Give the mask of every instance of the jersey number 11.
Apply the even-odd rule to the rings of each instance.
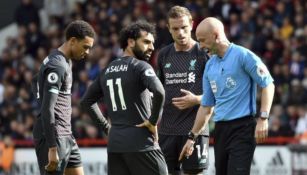
[[[118,90],[117,92],[120,100],[122,110],[126,110],[127,108],[126,109],[126,104],[124,98],[121,82],[121,78],[117,78],[115,82],[116,86],[117,84]],[[117,105],[115,100],[115,96],[113,83],[113,79],[108,79],[107,82],[107,86],[109,87],[110,95],[113,111],[117,111]]]

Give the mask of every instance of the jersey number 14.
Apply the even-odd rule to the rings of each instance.
[[[118,91],[117,92],[119,97],[122,110],[126,110],[127,109],[126,104],[124,98],[122,86],[121,82],[121,78],[117,78],[115,81],[115,83],[117,86]],[[110,95],[112,106],[113,111],[117,111],[117,105],[115,99],[115,94],[114,90],[113,79],[108,79],[107,82],[107,86],[109,87]]]

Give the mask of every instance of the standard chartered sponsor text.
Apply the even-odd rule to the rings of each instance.
[[[176,72],[178,73],[165,73],[165,83],[166,85],[177,84],[191,83],[195,83],[195,73],[191,72],[190,73],[186,72],[182,73]]]
[[[165,83],[168,84],[166,85],[172,84],[187,83],[187,78],[182,78],[184,79],[170,79],[172,80],[166,79]]]
[[[188,73],[186,72],[182,73],[166,73],[165,75],[166,79],[171,78],[180,78],[187,77]]]

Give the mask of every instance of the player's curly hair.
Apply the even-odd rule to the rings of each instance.
[[[144,32],[151,33],[154,37],[156,36],[156,32],[155,27],[154,25],[142,20],[135,22],[129,25],[123,29],[121,30],[119,38],[120,46],[124,51],[128,45],[128,41],[129,37],[131,39],[137,40],[141,35],[141,31],[146,31]]]
[[[65,32],[65,37],[67,42],[70,38],[74,37],[80,40],[80,39],[84,39],[87,36],[93,38],[95,37],[95,32],[92,26],[88,23],[82,20],[77,20],[72,22],[66,27]]]

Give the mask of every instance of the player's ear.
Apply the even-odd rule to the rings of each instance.
[[[136,42],[134,39],[130,38],[129,37],[127,42],[129,47],[134,47],[135,46],[135,42]]]
[[[70,45],[72,46],[76,44],[77,40],[77,38],[76,37],[72,37],[68,40],[69,44]]]
[[[213,34],[213,35],[216,43],[220,43],[221,41],[219,35],[216,33]]]
[[[191,32],[193,29],[194,21],[192,19],[190,23],[191,25],[190,24],[191,30],[190,28]]]

